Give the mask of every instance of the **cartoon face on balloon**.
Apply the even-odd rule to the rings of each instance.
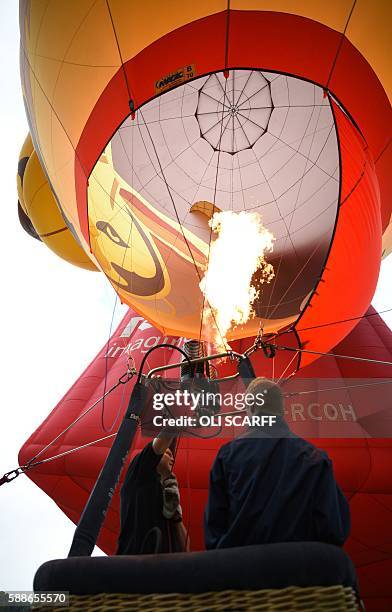
[[[109,145],[97,164],[89,183],[90,219],[90,233],[92,246],[102,266],[103,270],[116,290],[124,301],[132,300],[144,313],[147,308],[150,320],[159,319],[160,327],[170,332],[173,316],[181,316],[190,321],[200,313],[202,297],[196,283],[192,283],[193,277],[201,274],[206,260],[204,249],[206,245],[198,239],[192,241],[191,253],[189,247],[193,236],[182,231],[171,218],[158,212],[139,194],[116,173],[110,163],[111,146]],[[181,299],[182,291],[188,294],[194,289],[194,307],[187,312],[188,304],[187,300]]]

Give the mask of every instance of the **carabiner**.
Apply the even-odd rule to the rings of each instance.
[[[270,358],[274,358],[276,354],[276,352],[275,345],[269,343],[261,342],[261,347],[264,353],[265,357]]]
[[[0,486],[6,483],[10,482],[19,476],[19,474],[23,473],[24,471],[25,470],[21,467],[16,468],[18,469],[12,470],[4,474],[0,479]]]

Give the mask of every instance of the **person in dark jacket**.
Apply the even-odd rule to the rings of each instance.
[[[210,474],[209,495],[205,513],[205,542],[208,549],[277,542],[302,541],[318,541],[342,546],[348,536],[350,528],[350,516],[348,503],[335,480],[331,461],[326,453],[291,432],[284,418],[284,401],[280,387],[271,381],[259,378],[252,381],[247,391],[250,397],[248,415],[276,415],[276,423],[272,426],[250,428],[246,434],[221,447],[217,455]],[[255,398],[261,392],[265,404],[258,407]]]
[[[120,494],[120,532],[117,555],[148,554],[166,552],[175,552],[184,551],[187,547],[188,541],[185,528],[182,522],[182,512],[178,485],[177,480],[172,471],[174,463],[173,453],[169,447],[172,441],[173,437],[169,435],[161,435],[146,445],[144,449],[134,457],[128,468]]]

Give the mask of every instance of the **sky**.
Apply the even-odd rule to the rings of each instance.
[[[0,246],[2,291],[0,336],[2,340],[1,360],[2,420],[0,430],[0,475],[17,467],[17,451],[63,396],[108,339],[113,311],[118,322],[126,310],[117,303],[114,292],[102,274],[84,271],[64,262],[43,245],[26,234],[20,226],[17,215],[16,175],[19,152],[28,130],[22,98],[19,75],[19,32],[17,0],[0,0],[0,64],[1,78],[0,115],[2,141],[0,160],[3,210]],[[12,482],[0,487],[0,590],[30,590],[36,569],[45,561],[67,556],[75,527],[50,498],[22,474]],[[392,257],[383,263],[373,304],[378,311],[392,308]],[[392,328],[392,311],[382,316]]]

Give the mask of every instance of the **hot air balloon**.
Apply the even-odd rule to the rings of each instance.
[[[20,453],[21,466],[44,461],[26,473],[77,523],[113,439],[113,434],[129,398],[129,390],[120,383],[103,404],[101,419],[94,410],[52,443],[59,434],[124,374],[124,346],[140,357],[165,339],[181,347],[184,338],[210,339],[204,318],[205,304],[199,285],[208,262],[213,233],[208,223],[216,211],[257,212],[276,239],[269,260],[276,273],[254,302],[255,316],[227,333],[233,349],[243,354],[259,331],[292,351],[252,359],[257,374],[279,377],[322,378],[326,368],[332,378],[340,376],[341,361],[319,356],[329,351],[391,361],[389,332],[374,314],[358,323],[369,307],[377,280],[381,256],[391,250],[390,124],[389,77],[386,55],[389,3],[343,2],[336,5],[291,3],[248,0],[201,2],[172,2],[170,6],[148,1],[137,5],[119,0],[83,0],[72,7],[64,0],[43,4],[20,2],[22,84],[33,145],[26,141],[18,168],[20,220],[27,231],[74,264],[101,269],[130,311],[111,340],[109,351],[102,351],[51,415],[26,443]],[[375,424],[363,414],[357,437],[317,441],[333,456],[339,482],[352,501],[353,533],[347,548],[356,562],[364,597],[378,609],[387,608],[392,600],[387,578],[390,567],[390,485],[386,476],[391,457],[389,439],[366,439]],[[205,501],[208,469],[223,439],[199,440],[188,438],[181,441],[177,461],[180,484],[192,502],[185,510],[194,549],[203,547],[201,516]],[[119,504],[115,495],[98,544],[109,554],[115,550]],[[390,370],[352,362],[343,377],[387,378]],[[178,359],[168,347],[150,355],[146,369]],[[82,445],[88,446],[49,462],[47,458]],[[138,435],[132,453],[145,442]],[[241,259],[241,241],[232,247]],[[221,270],[230,284],[230,268]],[[38,199],[36,185],[46,194]],[[197,451],[197,465],[189,459]],[[60,235],[68,241],[58,246]]]
[[[20,153],[17,178],[18,198],[18,214],[21,225],[31,236],[42,242],[47,246],[57,255],[72,264],[88,270],[98,270],[93,262],[80,245],[78,240],[71,232],[57,204],[55,196],[36,152],[29,134],[26,138]]]
[[[255,336],[261,321],[265,332],[275,332],[287,326],[308,328],[331,319],[347,319],[363,315],[371,301],[378,274],[382,234],[390,220],[388,163],[391,116],[387,93],[389,83],[382,40],[387,40],[388,2],[343,4],[336,8],[317,1],[306,11],[300,5],[277,3],[236,1],[228,6],[221,0],[195,6],[188,2],[172,3],[170,16],[159,2],[132,6],[120,1],[79,2],[77,11],[61,0],[45,7],[27,2],[20,3],[22,82],[33,142],[67,226],[125,302],[167,334],[191,337],[207,337],[208,332],[201,323],[204,300],[199,288],[212,237],[208,222],[214,210],[257,211],[276,240],[271,260],[276,275],[254,304],[256,317],[229,332],[228,339]],[[352,321],[331,330],[305,333],[298,338],[310,349],[328,351],[354,327]],[[303,366],[314,358],[309,354],[303,358]],[[234,245],[240,259],[242,245]]]
[[[316,393],[293,397],[294,413],[287,415],[291,427],[300,435],[310,437],[315,444],[326,450],[332,459],[338,481],[350,502],[352,518],[352,529],[346,548],[356,565],[363,597],[371,610],[385,609],[392,600],[388,579],[391,567],[391,485],[389,476],[392,462],[390,431],[381,418],[389,393],[382,384],[390,375],[388,366],[324,357],[302,369],[291,380],[298,384],[299,376],[318,385]],[[32,461],[33,467],[25,473],[49,495],[69,518],[77,523],[110,447],[120,419],[128,404],[131,382],[127,385],[118,384],[126,369],[129,353],[137,368],[149,349],[166,342],[180,348],[184,346],[184,338],[166,337],[142,317],[130,310],[105,346],[40,427],[33,433],[20,450],[19,463],[25,465]],[[229,439],[220,437],[206,439],[186,436],[181,438],[177,454],[175,470],[180,484],[185,523],[189,528],[192,551],[204,549],[203,512],[207,497],[209,471],[217,451]],[[368,355],[370,350],[376,359],[392,361],[392,334],[372,308],[368,317],[358,322],[354,330],[333,351],[339,355]],[[119,496],[117,491],[110,506],[97,543],[107,554],[115,553],[119,528]],[[153,352],[146,364],[146,373],[158,365],[179,362],[178,353],[175,349],[165,348]],[[359,423],[360,431],[342,427],[356,410],[357,420],[348,424],[357,427],[361,410],[366,412],[369,402],[384,401],[371,422]],[[257,373],[270,375],[271,361],[257,354],[253,360]],[[287,356],[279,353],[275,361],[275,375],[278,379],[287,367]],[[130,455],[130,459],[147,443],[140,429]],[[342,389],[337,398],[319,390],[331,386],[332,378],[335,388],[340,382]],[[85,416],[61,436],[62,431],[85,412]],[[374,421],[383,427],[383,437],[373,430]],[[117,388],[102,401],[102,394],[117,384]],[[310,389],[299,384],[286,391]],[[339,426],[339,436],[333,431],[337,421]],[[366,391],[368,395],[361,400],[361,395]],[[325,385],[319,384],[324,377]]]

